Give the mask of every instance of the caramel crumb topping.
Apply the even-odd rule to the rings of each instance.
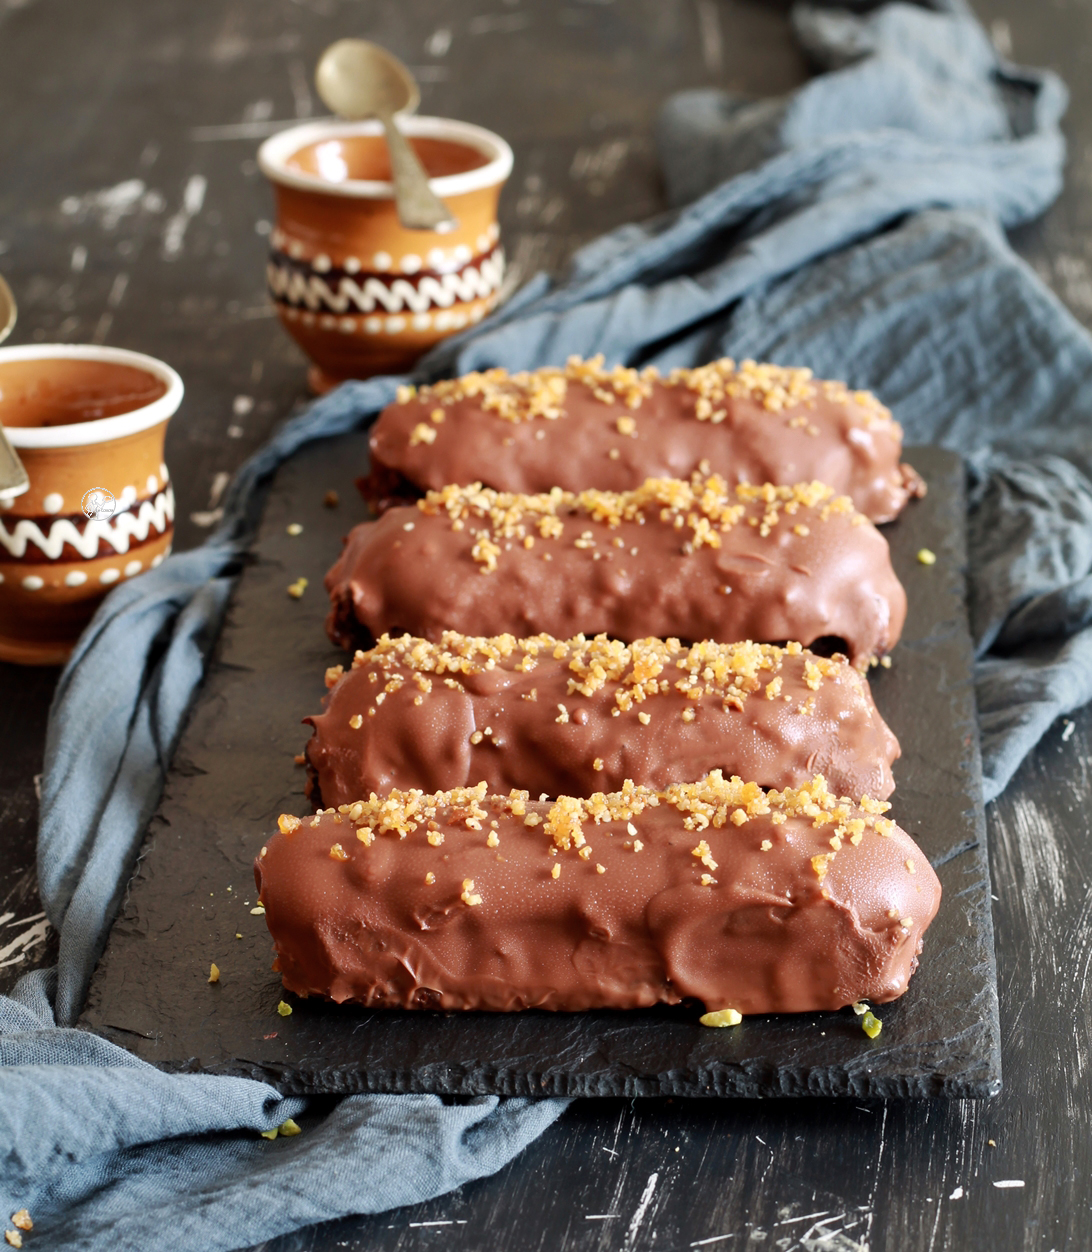
[[[559,879],[561,871],[561,867],[559,863],[555,863],[550,871],[551,877],[555,880]]]
[[[340,842],[336,842],[331,846],[329,854],[330,858],[339,861],[344,861],[348,859],[348,854],[345,850]]]
[[[733,487],[718,475],[695,475],[690,481],[668,478],[649,478],[637,489],[621,492],[590,490],[574,493],[555,488],[548,493],[532,494],[500,492],[477,483],[466,486],[452,485],[428,492],[416,505],[428,516],[447,515],[453,530],[465,529],[468,522],[489,524],[478,531],[471,555],[486,574],[495,571],[503,543],[522,540],[535,528],[543,539],[559,539],[567,518],[579,523],[582,518],[611,529],[625,522],[658,522],[684,532],[690,552],[704,546],[720,548],[722,535],[745,519],[765,538],[780,524],[782,516],[794,517],[807,508],[814,520],[822,523],[837,515],[846,515],[854,524],[866,522],[847,496],[837,496],[831,488],[817,481],[789,486],[738,484]],[[584,529],[574,546],[587,549],[594,545],[594,532]]]
[[[349,726],[353,729],[359,729],[363,723],[363,717],[359,714],[354,714],[349,720]]]
[[[287,835],[293,834],[301,825],[301,819],[292,815],[282,814],[278,819],[278,827],[281,833]]]
[[[424,880],[426,885],[434,885],[436,881],[436,875],[431,871],[426,872]]]
[[[599,874],[604,874],[607,868],[600,863],[596,863],[596,872]]]
[[[422,444],[430,445],[435,442],[437,436],[437,432],[434,426],[431,426],[424,422],[421,422],[416,425],[411,433],[409,442],[411,446],[416,446]]]
[[[474,880],[469,878],[463,880],[462,886],[461,899],[469,906],[473,907],[482,904],[482,899],[481,895],[475,893],[475,884]]]
[[[764,839],[761,843],[760,850],[764,852],[771,850],[773,846],[772,842],[768,839]]]
[[[771,414],[793,413],[787,424],[815,435],[819,431],[808,415],[819,395],[852,408],[856,423],[868,429],[886,427],[898,429],[888,410],[867,391],[851,391],[843,382],[814,380],[810,370],[745,360],[737,364],[729,357],[695,368],[679,368],[662,378],[655,366],[639,370],[618,365],[606,369],[602,354],[586,360],[572,355],[563,369],[549,367],[512,373],[500,368],[474,372],[419,388],[400,387],[396,401],[402,405],[414,400],[433,407],[429,418],[437,424],[443,421],[445,408],[465,400],[476,400],[483,410],[513,424],[533,420],[554,421],[563,416],[569,385],[582,385],[601,403],[637,411],[656,385],[685,389],[695,395],[693,417],[716,425],[726,420],[728,403],[737,398],[755,403]],[[619,432],[628,434],[621,424],[627,417],[618,420]]]
[[[685,648],[677,639],[644,638],[626,645],[603,634],[590,639],[581,634],[564,641],[545,634],[519,639],[509,634],[479,638],[447,630],[437,644],[408,635],[393,637],[383,634],[371,650],[356,652],[351,668],[369,667],[369,680],[378,683],[380,671],[390,691],[410,680],[426,695],[433,688],[433,676],[455,690],[463,689],[452,674],[463,676],[501,669],[529,673],[546,658],[566,662],[569,671],[568,692],[590,697],[610,683],[618,685],[613,697],[619,713],[637,709],[641,725],[650,725],[651,713],[639,706],[672,689],[696,703],[705,698],[719,698],[726,707],[741,709],[749,695],[764,692],[767,699],[779,698],[783,690],[785,657],[804,657],[801,677],[814,692],[826,681],[857,681],[844,658],[811,656],[796,642],[782,647],[750,642],[724,643],[702,642]],[[565,725],[572,715],[569,706],[559,702],[557,722]],[[687,708],[683,715],[692,722],[696,711]],[[477,744],[483,732],[474,731],[470,742]],[[537,700],[537,687],[523,698]],[[377,705],[386,691],[377,694]]]

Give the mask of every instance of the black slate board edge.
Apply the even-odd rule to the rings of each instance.
[[[707,1030],[684,1008],[613,1013],[492,1015],[379,1012],[303,1001],[284,993],[268,965],[273,950],[263,920],[236,908],[254,897],[249,863],[278,811],[306,812],[301,772],[284,768],[307,736],[297,718],[317,706],[324,666],[345,659],[323,640],[321,578],[341,533],[364,515],[350,481],[360,472],[362,435],[312,445],[283,467],[272,487],[255,552],[236,589],[215,656],[180,743],[159,811],[152,821],[136,872],[95,977],[81,1024],[166,1070],[247,1076],[269,1082],[286,1093],[433,1092],[450,1095],[713,1096],[987,1097],[1000,1091],[999,1021],[980,765],[964,595],[963,471],[958,458],[935,449],[907,450],[934,487],[929,497],[886,531],[912,607],[894,670],[872,672],[877,701],[910,750],[897,769],[896,817],[922,844],[945,884],[941,913],[927,935],[922,967],[902,999],[878,1008],[884,1034],[870,1042],[849,1012],[749,1019],[735,1029]],[[303,572],[319,593],[293,605],[284,588]],[[319,502],[331,485],[351,504],[332,516]],[[210,957],[223,969],[220,985],[206,985]],[[915,561],[922,545],[938,554],[935,567]],[[285,538],[291,521],[305,524],[300,539]],[[295,1006],[291,1017],[275,1013],[281,998]],[[949,716],[936,719],[938,694]]]

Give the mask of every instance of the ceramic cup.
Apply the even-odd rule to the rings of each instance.
[[[29,664],[62,664],[105,593],[113,586],[159,564],[171,548],[175,502],[163,456],[165,428],[184,395],[180,377],[164,363],[139,353],[97,346],[37,345],[0,348],[0,421],[28,471],[30,489],[0,505],[0,660]]]
[[[393,198],[389,161],[380,123],[324,121],[292,128],[268,139],[259,150],[259,166],[274,185],[277,210],[267,274],[270,293],[283,325],[315,365],[308,376],[314,391],[325,391],[347,379],[404,371],[437,341],[480,320],[496,304],[505,268],[496,215],[500,191],[512,168],[512,151],[502,138],[480,127],[448,119],[405,116],[398,123],[420,155],[434,190],[458,221],[450,233],[409,230],[400,225]]]

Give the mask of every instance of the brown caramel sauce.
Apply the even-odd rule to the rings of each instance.
[[[167,392],[167,383],[142,369],[111,362],[65,358],[28,359],[0,362],[0,421],[8,427],[47,427],[71,425],[132,412],[151,404]]]
[[[305,146],[286,159],[288,167],[329,182],[360,181],[390,181],[392,176],[389,155],[385,140],[380,134],[325,139]],[[466,172],[487,165],[491,157],[474,147],[451,140],[425,137],[410,137],[409,141],[430,177],[442,177]]]

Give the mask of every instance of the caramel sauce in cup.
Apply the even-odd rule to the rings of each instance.
[[[163,363],[138,353],[92,346],[43,345],[0,349],[0,420],[28,471],[30,490],[0,506],[0,660],[29,664],[58,664],[65,660],[86,623],[111,587],[158,565],[169,552],[173,535],[174,499],[163,453],[166,424],[181,402],[184,387],[176,373]]]
[[[479,127],[447,119],[410,116],[398,120],[430,176],[430,185],[458,219],[450,233],[408,230],[397,219],[386,146],[379,122],[319,122],[293,128],[268,139],[259,150],[259,164],[274,186],[277,209],[267,273],[270,294],[283,326],[313,362],[309,377],[313,389],[322,392],[347,379],[404,372],[435,343],[480,321],[498,302],[506,265],[497,222],[497,201],[512,166],[512,151],[500,137]]]

